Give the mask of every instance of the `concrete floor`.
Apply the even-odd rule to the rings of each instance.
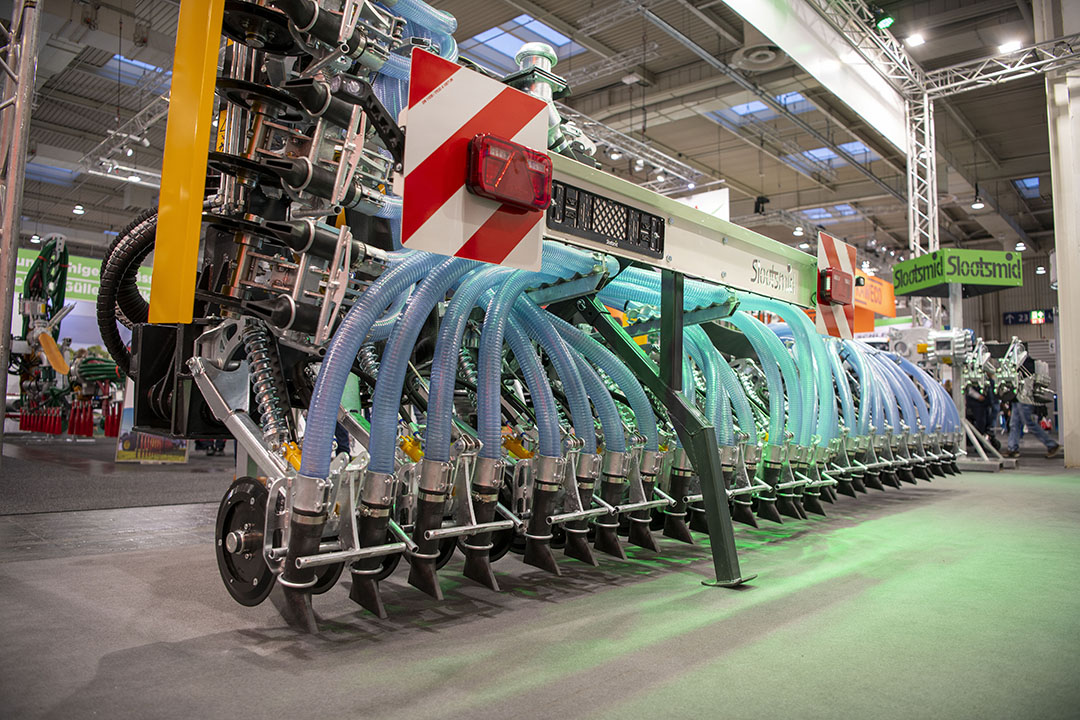
[[[366,718],[716,717],[747,718],[1076,718],[1080,702],[1080,473],[1032,458],[1016,474],[970,474],[848,499],[828,508],[830,517],[737,531],[744,571],[760,573],[751,586],[738,591],[702,587],[709,570],[706,548],[663,541],[661,559],[636,551],[628,563],[603,558],[599,569],[564,560],[564,577],[552,578],[509,557],[496,565],[504,591],[497,595],[461,579],[457,559],[441,573],[447,600],[439,604],[406,585],[402,568],[383,587],[391,618],[380,622],[349,603],[345,582],[314,601],[323,632],[312,637],[285,628],[271,600],[254,610],[234,604],[220,584],[211,548],[213,504],[0,517],[0,714],[6,718],[252,718],[271,713]]]

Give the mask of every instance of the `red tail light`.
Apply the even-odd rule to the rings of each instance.
[[[852,276],[838,268],[830,267],[820,271],[818,288],[819,302],[826,304],[847,305],[853,305],[854,281]]]
[[[516,143],[488,134],[479,134],[472,139],[469,145],[466,186],[472,193],[524,210],[543,211],[551,204],[552,163],[547,154],[535,151]]]

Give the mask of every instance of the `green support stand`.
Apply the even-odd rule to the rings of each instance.
[[[677,433],[700,479],[709,532],[715,580],[702,582],[706,586],[737,587],[753,579],[757,575],[742,576],[740,569],[733,529],[714,428],[682,393],[683,319],[683,274],[668,270],[662,270],[660,349],[662,365],[658,368],[594,295],[577,299],[576,308],[583,322],[593,326],[637,376],[657,397],[662,398]]]

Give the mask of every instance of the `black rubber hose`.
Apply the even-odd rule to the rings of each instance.
[[[139,251],[125,267],[116,291],[116,303],[123,316],[133,325],[148,322],[149,304],[143,297],[138,287],[137,280],[138,272],[144,260],[155,247],[157,217],[155,212],[152,218],[139,225],[133,230],[132,235],[139,237]]]
[[[100,286],[96,306],[99,331],[106,348],[124,375],[130,374],[130,352],[121,337],[117,325],[117,301],[123,296],[121,310],[132,322],[145,322],[149,308],[139,294],[135,279],[140,264],[153,248],[156,234],[156,212],[150,211],[141,214],[139,219],[129,225],[112,246],[102,263],[100,275]]]

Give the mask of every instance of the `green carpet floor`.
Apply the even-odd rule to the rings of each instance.
[[[461,579],[459,559],[442,571],[446,602],[437,603],[406,585],[403,568],[383,585],[390,618],[380,622],[351,606],[345,583],[314,600],[323,632],[312,637],[284,628],[271,601],[253,610],[235,605],[221,588],[209,542],[95,555],[92,540],[72,557],[5,555],[0,568],[0,700],[4,717],[238,718],[277,713],[363,718],[1037,718],[1078,717],[1080,709],[1080,472],[1065,472],[1059,464],[1026,462],[1022,472],[966,475],[847,499],[827,508],[830,517],[737,531],[744,572],[760,574],[750,587],[735,591],[703,587],[710,566],[705,548],[663,541],[660,559],[636,550],[628,563],[603,558],[598,569],[563,560],[564,575],[556,579],[509,558],[495,565],[504,592],[494,594]],[[78,527],[80,512],[53,516]]]

